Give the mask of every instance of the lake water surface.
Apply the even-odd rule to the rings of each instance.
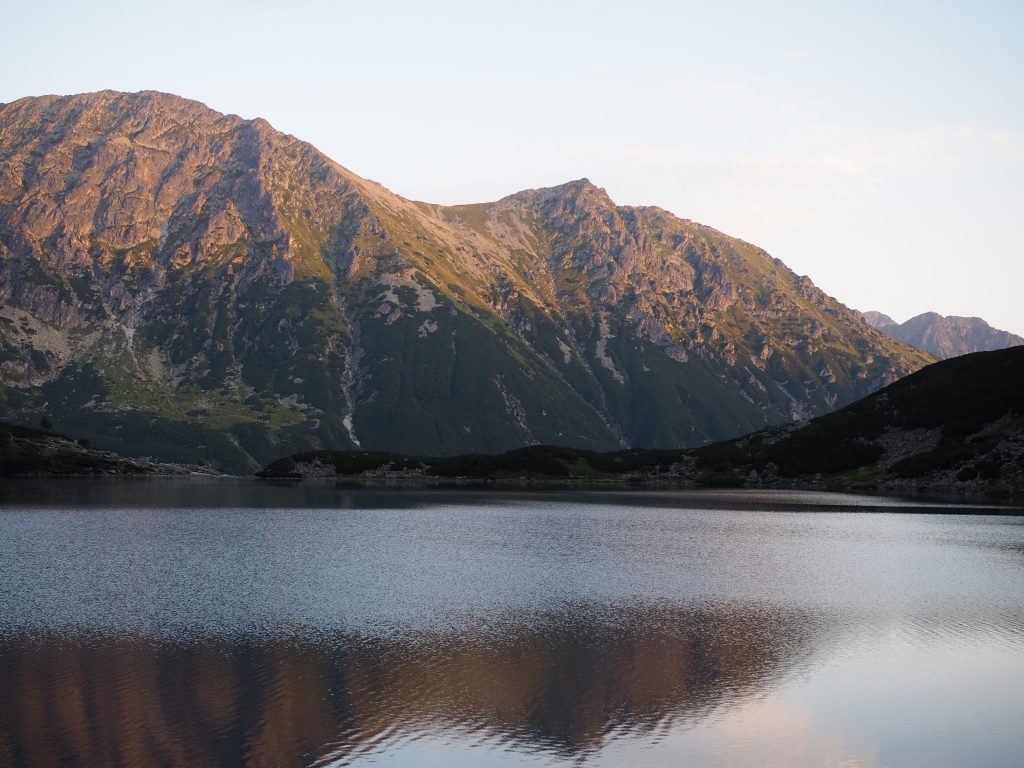
[[[346,488],[318,482],[290,486],[231,481],[7,481],[0,485],[0,765],[7,766],[841,766],[1024,766],[1024,518],[993,509],[824,493],[736,491],[508,491]]]

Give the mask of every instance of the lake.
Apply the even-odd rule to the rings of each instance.
[[[0,483],[0,766],[825,766],[1020,767],[1024,760],[1024,519],[1005,509],[866,496],[771,491],[364,489],[312,482],[290,485],[231,480],[109,481],[37,480]]]

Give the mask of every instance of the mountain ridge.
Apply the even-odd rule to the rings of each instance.
[[[884,336],[763,250],[656,207],[619,206],[587,179],[511,194],[491,203],[444,206],[408,200],[358,176],[297,138],[277,132],[264,120],[222,115],[194,101],[152,92],[129,94],[108,91],[73,97],[25,98],[0,109],[0,401],[10,414],[29,422],[48,412],[59,428],[121,453],[144,452],[177,461],[209,461],[235,471],[258,467],[288,449],[366,447],[424,453],[497,450],[538,442],[559,442],[597,449],[628,445],[691,445],[830,410],[920,367],[931,359]]]
[[[881,312],[869,311],[862,314],[869,324],[891,337],[909,344],[940,359],[944,359],[968,353],[1001,349],[1024,344],[1024,337],[994,328],[980,317],[944,316],[935,312],[926,312],[899,323]]]

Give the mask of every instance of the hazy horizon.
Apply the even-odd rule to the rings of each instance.
[[[760,246],[851,308],[882,311],[900,322],[924,312],[981,317],[997,328],[1024,335],[1024,307],[1018,297],[1024,266],[1015,224],[1024,200],[1024,102],[1015,97],[1024,54],[1016,42],[1024,26],[1024,10],[1009,3],[885,4],[842,4],[823,9],[791,2],[768,10],[740,2],[714,8],[685,3],[523,5],[514,12],[449,2],[426,7],[401,1],[362,7],[343,3],[189,2],[168,14],[159,7],[108,1],[82,8],[70,3],[7,9],[9,28],[47,32],[17,36],[8,47],[13,66],[0,73],[0,103],[31,96],[104,90],[161,90],[201,101],[217,111],[267,119],[274,127],[313,144],[337,162],[407,198],[445,204],[492,201],[517,191],[587,177],[621,205],[656,205]]]

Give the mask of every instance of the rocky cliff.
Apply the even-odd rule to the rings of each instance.
[[[431,454],[502,450],[538,442],[593,448],[694,445],[841,406],[922,366],[930,358],[872,329],[863,319],[756,247],[657,208],[622,207],[587,180],[512,195],[494,203],[449,207],[409,201],[342,168],[310,145],[256,121],[218,113],[196,102],[164,94],[103,92],[76,96],[28,98],[0,107],[0,401],[8,419],[35,422],[43,412],[63,431],[89,438],[98,447],[247,471],[288,452],[320,447],[376,449]]]

